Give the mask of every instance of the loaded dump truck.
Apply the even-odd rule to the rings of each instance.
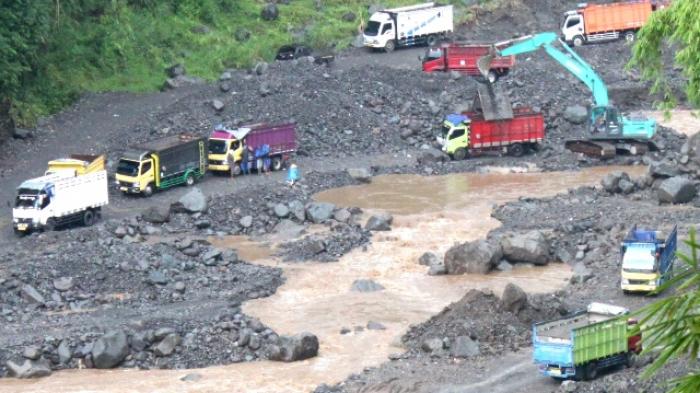
[[[618,365],[629,365],[633,356],[641,351],[641,335],[630,335],[632,328],[638,321],[621,317],[629,312],[626,308],[600,303],[591,303],[587,309],[553,321],[534,324],[533,329],[534,361],[542,374],[559,379],[573,378],[577,380],[595,379],[599,370]]]
[[[621,287],[624,292],[650,292],[655,290],[671,277],[677,246],[677,225],[669,232],[654,230],[639,229],[635,226],[628,233],[621,245],[621,258],[622,262],[621,273]]]
[[[71,171],[62,171],[25,181],[18,187],[13,212],[13,227],[16,234],[24,234],[36,230],[52,230],[56,227],[72,223],[81,223],[86,226],[91,226],[101,215],[101,208],[108,204],[108,187],[107,174],[104,169],[86,174],[77,176]]]
[[[105,155],[72,154],[67,157],[49,161],[47,169],[45,173],[47,175],[66,170],[71,171],[77,175],[82,175],[106,169],[105,168]]]
[[[168,137],[146,143],[125,152],[119,161],[116,173],[116,184],[119,190],[125,193],[140,193],[148,197],[157,190],[164,190],[181,184],[192,185],[205,174],[207,166],[207,142],[205,138],[184,134],[183,135]]]
[[[438,5],[431,2],[417,5],[378,11],[372,14],[363,33],[364,46],[374,49],[383,49],[387,52],[391,52],[397,47],[425,44],[432,47],[454,30],[453,19],[453,5]]]
[[[233,129],[228,129],[219,125],[212,133],[209,139],[209,170],[231,172],[230,163],[228,159],[228,153],[232,150],[235,162],[234,174],[240,174],[241,168],[240,164],[243,158],[243,150],[250,147],[253,152],[264,145],[269,147],[268,157],[271,161],[271,170],[282,170],[292,153],[296,151],[295,123],[290,123],[271,125],[260,123]],[[256,169],[253,153],[249,158],[252,169]]]
[[[426,55],[422,59],[422,68],[424,72],[434,72],[438,71],[443,72],[455,71],[472,76],[481,76],[477,63],[480,58],[489,54],[491,49],[491,44],[474,44],[470,45],[460,44],[446,44],[438,48],[430,48],[426,51]],[[489,82],[493,83],[497,81],[499,77],[507,75],[509,71],[515,64],[515,56],[506,56],[504,57],[495,57],[489,66],[489,70],[486,76]]]
[[[532,148],[544,139],[545,129],[543,114],[526,107],[513,109],[513,118],[493,120],[486,120],[480,112],[465,112],[461,114],[452,114],[447,116],[443,123],[443,135],[437,139],[442,146],[442,150],[455,160],[462,160],[470,155],[486,151],[499,151],[520,157],[527,149]]]
[[[667,2],[661,1],[643,0],[639,1],[628,1],[605,4],[592,4],[582,3],[577,10],[569,11],[565,13],[561,29],[562,39],[569,44],[580,46],[585,43],[612,40],[623,38],[627,41],[634,41],[637,32],[656,9],[664,8]]]

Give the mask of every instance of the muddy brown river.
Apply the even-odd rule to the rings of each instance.
[[[371,184],[333,189],[316,195],[316,199],[344,206],[359,206],[369,212],[379,209],[391,211],[395,218],[391,231],[375,233],[366,251],[357,248],[336,263],[283,263],[268,256],[269,247],[243,238],[221,239],[217,245],[235,247],[254,263],[283,267],[286,282],[272,297],[246,302],[244,312],[260,319],[280,334],[295,334],[305,330],[316,334],[320,341],[320,353],[316,358],[296,363],[281,363],[265,361],[227,365],[194,370],[73,370],[56,372],[50,377],[37,380],[0,379],[0,392],[169,392],[309,392],[322,383],[334,384],[351,374],[386,361],[388,354],[401,351],[400,338],[410,325],[422,322],[462,296],[471,288],[488,288],[499,294],[507,283],[514,282],[530,293],[551,292],[563,287],[570,276],[570,269],[563,264],[553,263],[545,267],[516,267],[511,272],[485,275],[428,276],[425,267],[416,262],[425,250],[442,254],[453,244],[483,237],[500,223],[490,217],[492,206],[525,196],[542,197],[554,195],[573,187],[596,184],[607,173],[620,169],[637,176],[646,170],[642,167],[600,167],[577,172],[457,174],[442,176],[391,175],[375,177]],[[368,293],[351,292],[350,288],[355,279],[371,279],[385,287],[383,291]],[[369,321],[381,322],[387,329],[355,331],[355,327],[366,326]],[[181,377],[194,371],[202,377],[196,382],[180,382]],[[344,327],[353,328],[353,333],[342,335],[338,332]]]

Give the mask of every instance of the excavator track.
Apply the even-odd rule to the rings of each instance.
[[[614,144],[609,142],[586,140],[570,140],[565,142],[565,148],[573,152],[582,153],[587,156],[605,159],[614,157],[616,154],[616,148]]]

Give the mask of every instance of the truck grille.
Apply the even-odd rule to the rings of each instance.
[[[220,160],[209,160],[209,164],[214,165],[224,165],[225,163],[224,161]]]
[[[645,285],[649,283],[649,280],[629,280],[630,285]]]

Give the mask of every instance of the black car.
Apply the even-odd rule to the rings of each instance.
[[[285,45],[279,48],[276,57],[277,60],[290,60],[297,59],[303,57],[311,56],[313,52],[311,48],[305,46],[300,44],[292,44],[290,45]]]

